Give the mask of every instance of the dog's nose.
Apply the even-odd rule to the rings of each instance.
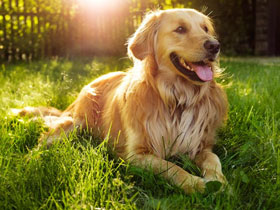
[[[216,40],[208,40],[204,43],[204,47],[209,53],[213,54],[217,54],[219,52],[220,48],[220,43]]]

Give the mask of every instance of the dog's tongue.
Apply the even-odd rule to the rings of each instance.
[[[211,81],[213,78],[213,72],[211,71],[211,67],[207,65],[200,64],[190,63],[191,66],[194,70],[199,78],[203,81]]]

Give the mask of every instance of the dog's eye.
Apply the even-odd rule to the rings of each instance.
[[[203,28],[206,33],[208,33],[209,30],[207,26],[204,26]]]
[[[186,31],[187,31],[185,27],[181,26],[180,26],[174,31],[181,34],[186,33]]]

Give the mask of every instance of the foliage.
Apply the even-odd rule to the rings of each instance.
[[[0,9],[0,25],[2,26],[0,30],[0,59],[4,60],[21,59],[29,60],[41,57],[59,56],[63,56],[76,54],[80,55],[125,54],[126,51],[125,46],[126,39],[131,35],[140,23],[145,12],[151,10],[159,8],[164,9],[177,8],[195,8],[203,12],[213,18],[222,44],[222,51],[226,54],[234,54],[239,53],[252,54],[254,47],[254,28],[255,16],[254,12],[255,0],[237,0],[233,1],[215,0],[135,0],[128,1],[118,0],[111,0],[112,4],[101,7],[85,5],[81,3],[86,0],[49,0],[45,1],[39,0],[3,0]]]
[[[37,150],[37,140],[40,134],[46,129],[39,119],[34,121],[28,118],[19,118],[9,115],[9,108],[29,106],[52,106],[63,109],[74,100],[82,86],[86,84],[96,77],[107,72],[125,69],[132,64],[127,60],[114,58],[98,58],[100,59],[58,60],[42,61],[22,64],[2,65],[0,72],[0,189],[0,209],[93,209],[97,208],[114,209],[277,209],[280,205],[280,122],[279,73],[280,63],[279,59],[258,59],[254,58],[240,59],[223,58],[221,64],[225,69],[225,77],[219,81],[225,85],[230,104],[229,119],[225,127],[220,130],[217,138],[218,142],[215,151],[221,159],[223,170],[230,184],[226,191],[213,193],[186,195],[179,189],[153,173],[128,165],[121,160],[115,158],[112,152],[106,146],[106,140],[101,144],[96,143],[98,139],[86,133],[72,132],[68,138],[62,137],[62,142],[56,144],[48,150],[42,148]],[[170,160],[194,174],[200,174],[197,168],[187,157],[182,156]]]

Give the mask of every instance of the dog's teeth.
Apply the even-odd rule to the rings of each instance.
[[[179,60],[180,64],[188,70],[193,71],[195,70],[187,64],[183,58],[180,58]]]
[[[191,67],[189,66],[188,66],[188,70],[193,71],[195,70]]]
[[[184,60],[183,65],[184,67],[188,69],[189,67],[189,66]]]
[[[183,58],[180,58],[180,62],[183,66],[185,63]]]

